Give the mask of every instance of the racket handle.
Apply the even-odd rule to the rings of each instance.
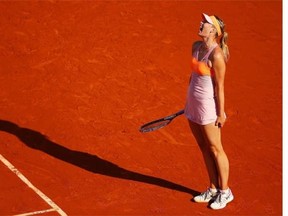
[[[181,110],[180,111],[176,113],[176,115],[180,115],[184,114],[184,110],[185,109]]]
[[[179,111],[178,112],[164,118],[166,120],[170,120],[171,118],[171,120],[178,116],[183,114],[184,113],[184,109]]]

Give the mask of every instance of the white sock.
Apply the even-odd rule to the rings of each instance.
[[[217,193],[218,190],[215,188],[210,188],[210,191],[213,193]]]
[[[224,190],[220,190],[220,192],[226,194],[226,195],[229,194],[230,190],[230,188]]]

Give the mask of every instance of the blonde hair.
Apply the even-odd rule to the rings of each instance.
[[[220,26],[222,34],[220,40],[220,46],[224,54],[225,59],[226,63],[229,59],[230,57],[229,49],[227,44],[228,38],[228,34],[225,30],[225,25],[223,21],[224,20],[222,20],[218,17],[214,15],[218,22]],[[218,37],[218,33],[216,33],[216,38]]]

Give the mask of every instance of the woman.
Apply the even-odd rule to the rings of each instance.
[[[229,162],[227,156],[224,151],[221,141],[221,129],[224,125],[226,118],[224,110],[224,80],[226,68],[226,63],[229,57],[229,51],[226,43],[228,34],[224,30],[224,24],[222,20],[216,16],[209,16],[202,13],[202,21],[200,27],[199,35],[203,41],[198,41],[193,44],[192,51],[192,74],[190,80],[186,105],[185,110],[185,114],[188,119],[191,130],[201,150],[209,176],[210,184],[207,190],[194,198],[194,202],[209,202],[212,209],[221,209],[225,207],[227,203],[231,202],[234,197],[228,185],[229,169]],[[216,42],[220,38],[220,45]]]

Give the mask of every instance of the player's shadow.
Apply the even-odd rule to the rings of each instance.
[[[143,174],[128,170],[106,160],[99,158],[98,156],[89,154],[84,152],[76,151],[67,148],[49,140],[47,137],[36,131],[26,128],[22,128],[15,124],[11,122],[3,120],[0,120],[0,131],[4,131],[8,133],[12,134],[19,138],[23,143],[29,147],[46,153],[56,158],[79,167],[86,170],[94,173],[112,177],[146,183],[166,188],[183,192],[188,193],[194,196],[200,193],[181,185],[159,178]]]

